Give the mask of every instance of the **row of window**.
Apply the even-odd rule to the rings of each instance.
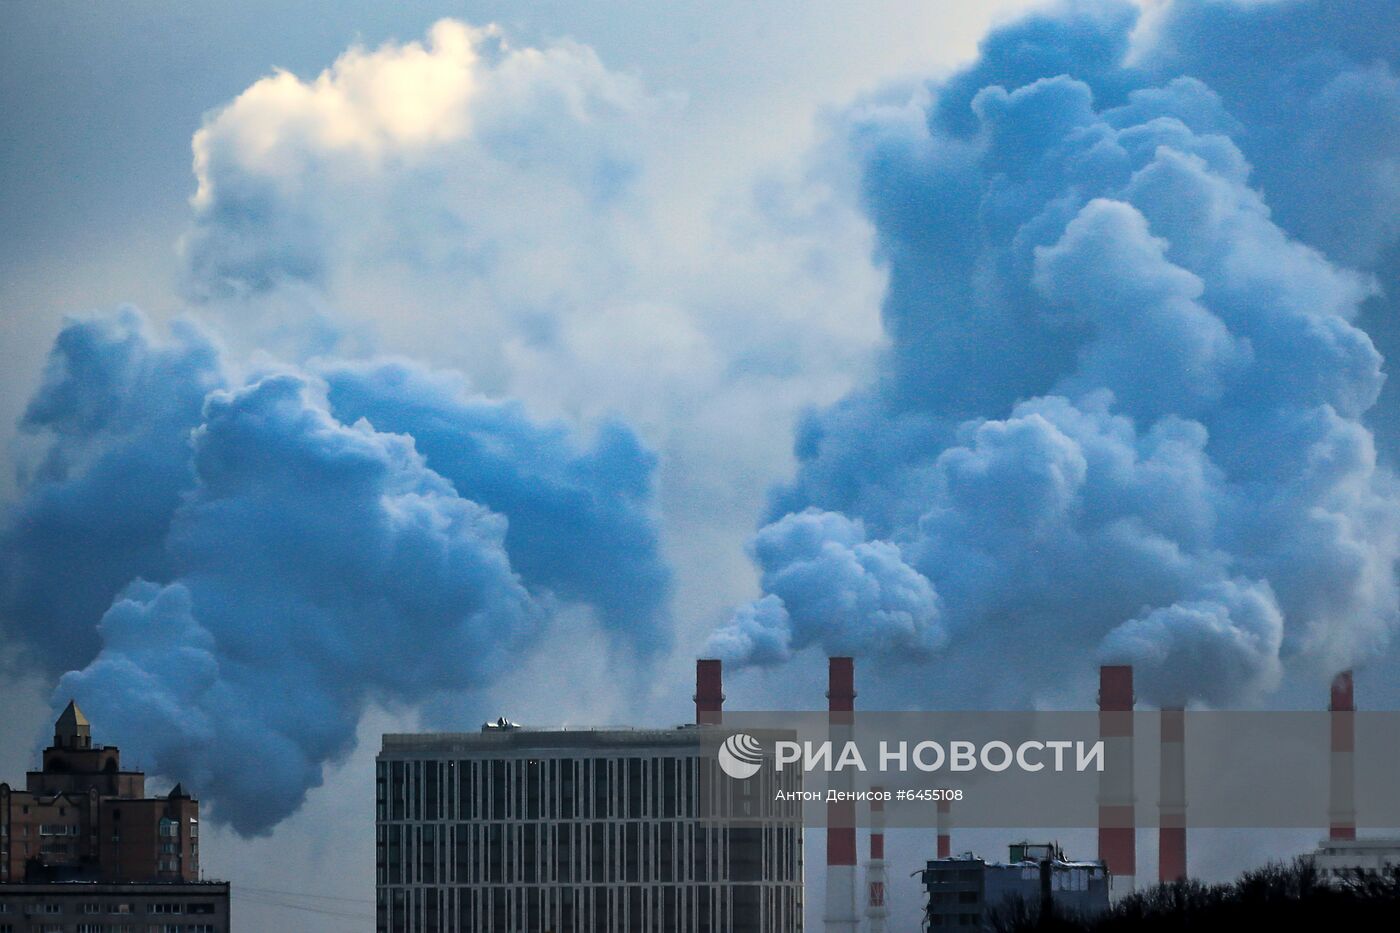
[[[789,823],[758,827],[720,826],[693,821],[647,821],[540,824],[390,824],[377,827],[377,863],[379,884],[422,883],[476,884],[595,883],[792,880],[801,878],[802,838],[800,828]]]
[[[681,885],[518,888],[506,887],[476,889],[420,888],[381,890],[377,905],[379,933],[499,933],[518,930],[550,930],[559,933],[754,933],[801,930],[802,892],[800,884],[779,885]]]
[[[39,836],[80,836],[82,832],[81,826],[76,824],[39,824]],[[159,836],[167,838],[180,838],[180,820],[163,817],[159,824]],[[188,834],[191,839],[198,838],[198,819],[190,818],[188,826]],[[10,833],[9,823],[0,823],[0,837],[8,837]],[[18,835],[22,837],[28,835],[28,823],[20,823]],[[120,823],[120,810],[115,810],[111,816]],[[59,816],[64,815],[61,809]]]
[[[19,905],[0,900],[0,914],[23,913],[27,915],[61,915],[67,910],[85,915],[97,915],[101,914],[126,915],[140,912],[138,905],[127,902],[82,902],[77,904],[62,902],[30,903]],[[192,902],[157,902],[146,905],[145,912],[158,915],[213,915],[216,911],[215,903],[211,901]]]
[[[694,815],[699,781],[699,756],[670,757],[562,758],[476,760],[423,760],[380,762],[378,778],[379,820],[494,819],[502,820],[596,818],[643,816],[670,818]]]
[[[690,754],[624,757],[459,759],[453,760],[428,759],[380,761],[377,766],[377,821],[497,820],[514,822],[534,820],[704,818],[723,814],[762,815],[773,818],[798,818],[801,805],[775,805],[776,791],[800,789],[800,773],[791,769],[781,772],[765,769],[750,781],[733,781],[719,775],[715,761]]]
[[[92,923],[80,923],[70,928],[58,922],[40,925],[40,933],[216,933],[216,926],[212,924],[161,924],[145,926],[125,923],[114,924]],[[0,933],[15,933],[15,925],[0,922]]]
[[[163,924],[144,926],[129,924],[105,924],[83,923],[71,929],[76,933],[216,933],[216,927],[212,924]],[[68,929],[61,925],[46,925],[41,929],[55,933],[69,933]],[[4,933],[4,927],[0,925],[0,933]]]
[[[215,933],[216,927],[212,924],[195,924],[191,925],[169,924],[152,925],[144,928],[129,924],[118,924],[114,925],[86,923],[77,925],[74,929],[75,933]],[[68,933],[62,926],[44,927],[45,931],[51,929],[62,933]]]

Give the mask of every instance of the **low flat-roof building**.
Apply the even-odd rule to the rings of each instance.
[[[732,825],[708,818],[702,769],[715,766],[701,748],[701,726],[672,729],[524,729],[503,720],[476,733],[385,736],[377,764],[377,904],[379,933],[550,931],[554,933],[796,933],[802,929],[802,833],[800,820],[754,820]]]
[[[1354,839],[1329,839],[1321,843],[1313,853],[1303,858],[1317,870],[1323,881],[1332,882],[1359,881],[1391,877],[1400,867],[1400,837],[1374,837]]]
[[[1055,910],[1068,915],[1091,916],[1109,909],[1109,876],[1104,861],[1068,861],[1057,844],[1021,843],[1011,844],[1008,863],[989,863],[968,853],[958,856],[929,860],[922,875],[927,895],[925,926],[929,930],[971,933],[988,929],[993,912],[1023,909],[1035,913],[1047,902],[1053,903]]]
[[[12,883],[0,888],[0,933],[146,933],[150,931],[188,933],[226,933],[230,930],[228,882],[126,883],[79,882],[50,882],[46,883]]]

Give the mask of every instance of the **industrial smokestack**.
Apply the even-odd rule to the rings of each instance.
[[[1187,877],[1186,856],[1186,807],[1184,733],[1185,725],[1184,708],[1174,707],[1160,710],[1161,758],[1159,845],[1159,881],[1165,883],[1183,880]]]
[[[1330,769],[1329,840],[1354,840],[1356,836],[1356,819],[1354,793],[1354,720],[1355,712],[1353,674],[1348,670],[1337,675],[1332,683],[1329,707],[1331,740]]]
[[[937,859],[951,858],[951,843],[950,828],[951,824],[950,811],[950,802],[946,800],[939,800],[937,804]]]
[[[867,870],[867,881],[868,897],[866,911],[867,933],[885,933],[888,913],[885,901],[886,879],[884,856],[885,840],[885,818],[884,801],[878,797],[883,788],[872,787],[870,822],[870,854]]]
[[[722,688],[722,662],[717,659],[699,659],[696,663],[696,692],[693,699],[696,707],[696,724],[701,725],[718,725],[722,723],[724,695]]]
[[[1132,892],[1135,887],[1136,865],[1133,763],[1133,667],[1126,665],[1105,665],[1100,670],[1099,710],[1100,734],[1105,743],[1105,769],[1100,778],[1099,811],[1099,857],[1106,863],[1111,879],[1110,897],[1116,900]]]
[[[857,933],[859,922],[857,905],[855,805],[848,795],[847,799],[828,802],[826,903],[824,919],[827,931],[843,933]],[[834,749],[842,748],[853,736],[854,687],[853,659],[849,657],[831,657],[829,661],[829,733]],[[831,789],[844,792],[853,791],[853,774],[847,769],[832,775]]]

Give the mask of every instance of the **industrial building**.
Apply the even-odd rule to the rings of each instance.
[[[704,769],[714,766],[702,742],[704,728],[724,723],[720,662],[702,659],[697,665],[696,724],[672,729],[527,729],[503,720],[463,734],[386,735],[377,765],[377,904],[379,933],[436,933],[446,931],[583,933],[801,931],[803,920],[803,827],[791,819],[731,827],[711,820]],[[930,930],[983,930],[990,912],[1017,902],[1034,911],[1049,903],[1065,913],[1096,914],[1135,890],[1137,806],[1132,767],[1135,699],[1131,666],[1109,665],[1100,668],[1099,729],[1110,765],[1099,786],[1098,859],[1069,860],[1056,844],[1017,843],[1004,863],[951,854],[955,811],[943,800],[937,810],[937,856],[920,872],[926,895],[925,920]],[[864,886],[857,884],[857,825],[854,802],[828,801],[822,929],[844,933],[882,930],[889,916],[883,806],[872,803]],[[1356,841],[1352,784],[1352,684],[1348,671],[1333,686],[1331,837],[1312,857],[1326,877],[1356,877],[1400,866],[1400,840]],[[1186,715],[1180,706],[1160,709],[1159,882],[1187,878]],[[828,730],[838,744],[853,734],[856,693],[852,658],[829,658]],[[771,799],[774,787],[763,785],[752,799]],[[778,780],[765,768],[755,782]]]
[[[714,819],[713,789],[729,785],[709,781],[701,771],[716,766],[702,748],[702,729],[719,721],[722,698],[718,662],[702,661],[697,669],[696,724],[672,729],[527,729],[502,719],[474,733],[385,736],[377,762],[377,928],[380,933],[506,933],[547,930],[553,933],[796,933],[802,929],[802,826],[793,818],[758,819],[732,825]],[[773,800],[775,775],[767,768],[751,780],[755,800]]]
[[[1351,671],[1344,671],[1334,679],[1331,686],[1329,706],[1330,732],[1330,770],[1329,835],[1313,853],[1304,856],[1305,860],[1318,870],[1320,877],[1328,883],[1344,883],[1392,876],[1400,867],[1400,837],[1358,837],[1355,798],[1355,712],[1354,679]]]
[[[178,785],[164,796],[146,796],[144,772],[123,770],[118,747],[92,744],[91,725],[76,704],[71,702],[56,721],[53,745],[43,751],[42,770],[28,772],[23,791],[0,782],[0,933],[58,930],[111,931],[179,928],[184,933],[222,933],[229,929],[229,889],[227,883],[201,882],[199,868],[199,803]]]
[[[1330,839],[1320,844],[1316,851],[1304,857],[1318,871],[1321,878],[1329,883],[1336,882],[1363,881],[1390,877],[1400,870],[1400,837],[1374,837],[1358,839]]]
[[[1109,910],[1109,874],[1103,861],[1068,861],[1057,844],[1033,844],[1024,842],[1011,845],[1007,863],[989,863],[970,854],[928,861],[921,877],[927,894],[925,925],[929,930],[982,932],[994,911],[1022,909],[1037,912],[1049,903],[1061,915],[1089,916]]]

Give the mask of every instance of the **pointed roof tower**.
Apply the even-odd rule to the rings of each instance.
[[[70,701],[55,723],[55,747],[69,749],[91,749],[91,729],[89,721],[78,707],[74,699]]]

